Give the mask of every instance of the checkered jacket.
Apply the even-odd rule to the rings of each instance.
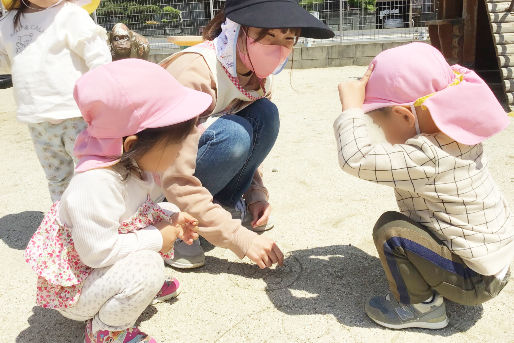
[[[482,144],[470,146],[461,144],[441,133],[430,135],[418,135],[408,140],[403,144],[372,144],[367,131],[365,115],[361,109],[353,109],[344,112],[334,123],[340,165],[343,170],[362,179],[394,187],[397,203],[401,212],[431,230],[454,253],[460,256],[470,268],[483,275],[494,275],[510,264],[514,257],[514,222],[504,199],[488,171]]]

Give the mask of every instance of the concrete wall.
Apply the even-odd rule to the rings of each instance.
[[[335,67],[355,65],[368,65],[375,56],[384,50],[412,42],[410,41],[400,41],[398,42],[389,42],[349,43],[326,45],[320,45],[309,47],[299,46],[294,48],[293,56],[288,64],[287,68],[291,68],[291,63],[294,69],[320,68],[331,67]],[[150,54],[150,61],[158,63],[169,55],[167,54]]]
[[[331,67],[337,67],[355,65],[365,66],[369,64],[376,55],[385,50],[412,42],[410,41],[401,41],[399,42],[380,42],[358,43],[348,43],[307,47],[295,47],[293,55],[288,64],[287,68],[290,68],[292,63],[294,69],[320,68]]]

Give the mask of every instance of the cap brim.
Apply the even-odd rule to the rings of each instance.
[[[149,128],[165,127],[185,122],[201,115],[210,107],[213,101],[211,95],[198,91],[192,89],[186,88],[186,93],[182,100],[178,105],[171,109],[172,115],[168,112],[166,112],[161,116],[145,124]]]
[[[231,11],[226,13],[226,17],[239,24],[252,27],[276,29],[277,28],[301,28],[301,37],[320,39],[328,39],[334,37],[334,33],[330,28],[297,4],[293,2],[285,2],[265,2],[259,3]]]
[[[89,14],[91,14],[98,8],[100,4],[100,0],[73,0],[73,2],[85,9]]]
[[[363,104],[362,108],[365,114],[379,109],[384,108],[395,106],[409,106],[412,104],[410,103],[404,103],[384,102],[370,102]]]

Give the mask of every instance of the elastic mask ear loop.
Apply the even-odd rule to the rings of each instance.
[[[420,127],[419,129],[419,124],[417,112],[414,104],[411,104],[411,108],[413,115],[414,113],[415,121],[415,127],[417,135],[421,134]]]

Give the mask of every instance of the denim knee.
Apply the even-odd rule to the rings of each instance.
[[[253,127],[246,119],[236,115],[232,115],[225,118],[228,122],[232,122],[232,124],[225,125],[225,130],[223,133],[227,138],[227,143],[225,146],[225,151],[227,163],[231,163],[240,164],[245,162],[248,158],[252,149],[253,139]]]
[[[260,136],[264,136],[268,137],[274,141],[278,135],[280,127],[280,121],[279,112],[277,106],[272,102],[268,99],[264,98],[256,101],[251,105],[247,108],[240,112],[241,116],[248,118],[248,120],[252,122],[259,127],[260,131]]]

